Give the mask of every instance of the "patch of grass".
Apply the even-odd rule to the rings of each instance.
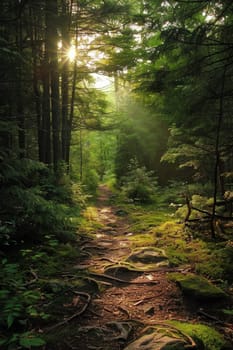
[[[175,321],[169,321],[169,323],[188,335],[193,338],[197,345],[197,348],[208,350],[220,350],[227,349],[227,345],[225,340],[223,336],[213,328],[210,327],[205,325],[200,324],[196,324],[186,323]]]
[[[92,206],[88,206],[83,212],[82,216],[80,220],[79,230],[80,232],[84,232],[86,234],[91,233],[96,230],[103,227],[103,224],[99,221],[99,217],[98,212],[96,207]]]
[[[140,208],[140,211],[136,210],[139,208],[135,207],[135,211],[130,213],[130,218],[132,222],[131,226],[131,230],[136,233],[140,232],[144,232],[150,230],[150,229],[155,227],[168,220],[169,216],[169,214],[165,211],[156,210],[152,210],[150,207],[148,208],[143,207],[143,209]]]
[[[177,249],[172,247],[168,247],[166,250],[167,255],[171,266],[178,266],[183,264],[187,264],[189,262],[188,258],[182,250],[180,251]]]

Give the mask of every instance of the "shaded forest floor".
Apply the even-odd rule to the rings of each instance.
[[[178,272],[184,274],[192,272],[193,266],[188,263],[177,264],[172,266],[162,259],[156,266],[151,264],[146,258],[136,265],[128,260],[132,253],[151,244],[151,234],[144,231],[143,236],[137,236],[132,229],[132,222],[125,208],[119,207],[111,203],[113,193],[105,186],[101,186],[96,206],[87,208],[85,215],[89,226],[84,227],[81,242],[81,253],[80,258],[76,260],[72,268],[63,272],[64,281],[77,285],[77,291],[68,291],[62,295],[60,302],[62,307],[57,312],[57,322],[43,330],[47,333],[48,343],[45,348],[50,350],[69,349],[85,350],[89,349],[104,350],[116,350],[125,349],[127,345],[138,337],[142,329],[148,325],[164,323],[174,320],[192,324],[200,323],[215,327],[226,336],[227,340],[231,343],[232,339],[232,316],[224,319],[213,313],[213,303],[203,303],[183,296],[180,287],[169,278],[170,273]],[[227,304],[215,302],[214,309],[232,307],[227,300]],[[162,242],[162,237],[159,246],[163,249],[167,249]]]

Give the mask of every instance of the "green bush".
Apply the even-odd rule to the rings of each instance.
[[[89,169],[87,173],[85,174],[84,175],[83,179],[83,183],[85,186],[88,192],[92,194],[96,194],[96,192],[100,179],[98,174],[96,170],[94,169]]]
[[[56,185],[54,182],[49,184],[49,178],[52,182],[52,176],[49,170],[44,164],[27,159],[17,160],[13,159],[3,161],[0,168],[1,172],[0,183],[1,196],[0,211],[1,214],[0,219],[1,226],[0,233],[0,242],[3,246],[7,246],[19,243],[26,239],[37,240],[49,232],[58,233],[68,231],[72,231],[72,226],[69,218],[70,214],[70,208],[62,203],[65,199],[71,198],[71,188],[65,184]],[[60,195],[60,201],[57,199]],[[57,193],[55,190],[57,187]]]
[[[133,201],[137,201],[143,203],[148,203],[153,202],[154,196],[157,190],[157,180],[154,176],[153,172],[147,170],[144,166],[140,167],[136,159],[132,159],[130,163],[128,168],[128,172],[126,176],[122,178],[122,190],[126,197],[133,200]]]
[[[0,343],[1,349],[11,350],[20,348],[26,348],[30,349],[32,347],[45,345],[45,341],[38,335],[28,330],[29,323],[31,323],[34,318],[46,319],[47,315],[39,310],[36,305],[41,298],[41,292],[37,289],[29,289],[27,284],[25,281],[25,277],[19,264],[14,263],[10,263],[7,259],[3,259],[0,264],[0,306],[1,310],[0,317],[0,326],[3,332],[3,333],[0,337]]]

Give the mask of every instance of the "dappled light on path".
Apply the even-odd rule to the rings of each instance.
[[[231,339],[233,331],[232,324],[218,320],[217,316],[212,316],[213,298],[215,309],[232,306],[226,302],[227,297],[226,293],[222,293],[207,280],[196,275],[192,265],[188,261],[175,263],[170,258],[177,258],[177,252],[174,246],[178,239],[186,250],[188,246],[180,223],[173,221],[166,221],[165,214],[161,217],[161,213],[157,210],[146,213],[147,208],[126,205],[118,200],[114,194],[103,184],[99,189],[99,194],[96,204],[86,208],[83,214],[85,219],[80,231],[81,235],[79,243],[80,255],[75,264],[66,271],[63,275],[70,287],[63,297],[65,301],[61,306],[63,314],[70,310],[71,315],[66,315],[56,324],[47,329],[50,332],[60,328],[67,332],[65,339],[61,339],[56,349],[48,350],[59,350],[68,349],[61,344],[68,344],[70,349],[87,350],[144,350],[144,341],[148,343],[148,350],[163,350],[172,344],[180,349],[198,349],[195,342],[197,335],[211,344],[224,344],[223,332],[226,338]],[[206,347],[211,350],[223,350],[219,347]],[[169,247],[172,247],[174,254],[169,256]],[[215,331],[216,326],[220,329],[219,333]],[[192,339],[194,327],[196,334]]]
[[[136,247],[132,243],[130,239],[133,234],[130,229],[130,221],[126,213],[120,208],[110,204],[112,193],[106,186],[101,186],[96,208],[97,214],[95,218],[100,225],[92,234],[93,239],[84,245],[82,252],[87,255],[83,259],[82,264],[88,268],[91,278],[99,287],[101,291],[96,293],[92,300],[91,306],[82,319],[83,330],[91,329],[95,333],[98,328],[106,331],[106,325],[112,322],[127,322],[131,330],[126,339],[120,339],[126,342],[136,337],[138,330],[145,324],[151,323],[155,320],[163,321],[175,318],[182,320],[192,319],[192,316],[182,302],[182,297],[179,288],[166,277],[168,266],[147,270],[146,263],[142,263],[140,269],[133,267],[133,263],[128,262],[127,259]],[[100,349],[120,349],[118,341],[119,329],[115,329],[116,335],[109,338],[111,343],[102,341]],[[90,334],[84,333],[80,332],[79,339],[86,342],[80,350],[88,349],[95,336],[92,338]]]

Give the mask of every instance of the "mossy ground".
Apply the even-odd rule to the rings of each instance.
[[[196,343],[198,347],[198,349],[213,350],[219,350],[228,349],[230,350],[230,347],[228,347],[227,343],[222,335],[217,331],[211,327],[201,324],[196,324],[186,323],[174,321],[170,321],[171,325],[175,326],[178,329],[192,337]]]
[[[172,267],[189,266],[193,272],[214,280],[218,279],[227,291],[232,280],[233,248],[229,240],[216,243],[208,239],[200,233],[196,234],[191,233],[184,225],[173,217],[171,209],[159,209],[152,205],[143,206],[118,203],[118,208],[127,214],[128,230],[127,238],[131,243],[132,252],[136,247],[152,247],[164,250]],[[46,294],[50,304],[45,310],[48,315],[47,320],[41,320],[40,326],[57,323],[65,314],[76,311],[65,306],[68,292],[74,289],[83,290],[94,289],[97,293],[101,291],[96,284],[92,286],[82,277],[87,273],[83,270],[74,270],[74,264],[78,265],[82,258],[82,252],[80,248],[81,241],[93,238],[96,232],[101,232],[104,226],[99,219],[97,208],[93,205],[86,208],[81,219],[79,219],[77,241],[72,243],[58,243],[50,239],[45,245],[35,252],[28,251],[23,258],[26,264],[27,254],[34,257],[36,270],[34,271],[40,280],[36,282],[37,287],[41,292],[42,298]],[[191,325],[181,324],[183,331],[198,338],[200,343],[205,344],[207,350],[219,350],[223,348],[224,342],[223,338],[211,328],[206,328],[202,325]],[[76,336],[77,329],[72,322],[67,328],[57,329],[45,336],[50,350],[56,349],[56,343],[64,344],[64,339],[69,340]],[[76,276],[66,280],[65,271]],[[132,270],[131,264],[125,262],[122,266]],[[225,311],[230,318],[230,308]],[[119,235],[119,241],[124,236]],[[67,297],[72,299],[72,293]],[[115,200],[112,196],[112,201],[116,204]]]
[[[127,207],[131,223],[131,230],[133,234],[130,238],[134,246],[141,246],[150,245],[159,248],[165,249],[171,265],[174,266],[189,264],[196,273],[212,279],[225,281],[230,285],[233,281],[232,269],[233,259],[233,247],[231,238],[217,242],[211,241],[205,233],[192,231],[181,222],[174,218],[170,209],[158,210],[152,206],[141,207],[132,205]]]

